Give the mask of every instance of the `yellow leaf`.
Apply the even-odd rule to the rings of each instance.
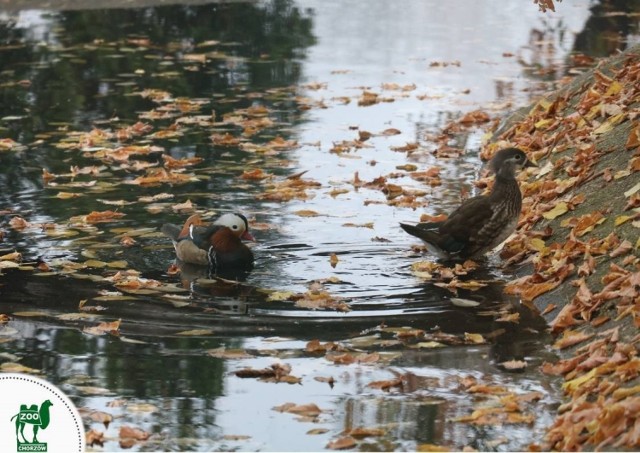
[[[32,317],[49,316],[49,313],[44,312],[40,311],[19,311],[21,312],[17,312],[11,313],[15,316],[24,317]]]
[[[424,349],[430,349],[443,347],[446,346],[442,343],[441,343],[434,341],[430,341],[426,342],[420,342],[411,347],[415,348]]]
[[[539,238],[533,238],[529,241],[530,247],[539,252],[544,250],[546,246],[545,241]]]
[[[612,81],[604,95],[606,97],[617,94],[621,91],[622,87],[621,83],[617,81]]]
[[[198,336],[209,335],[213,334],[213,331],[208,329],[196,329],[192,330],[189,330],[176,333],[176,335],[187,336]]]
[[[640,190],[640,183],[638,183],[630,189],[628,191],[624,192],[625,197],[629,197]]]
[[[579,377],[569,381],[565,382],[562,386],[565,391],[569,393],[573,393],[576,390],[581,386],[590,380],[595,377],[597,368],[593,368],[591,371]]]
[[[321,215],[317,212],[312,210],[298,210],[293,213],[301,217],[315,217],[319,215]]]
[[[79,193],[63,192],[59,192],[56,196],[57,198],[62,199],[67,199],[74,198],[82,196],[83,195]]]
[[[634,218],[633,216],[622,215],[615,218],[615,223],[614,221],[615,226],[618,226]]]
[[[568,212],[568,206],[566,202],[560,202],[554,206],[551,210],[544,213],[543,216],[546,219],[551,220],[556,218]]]
[[[13,362],[5,362],[0,365],[0,371],[10,373],[40,373],[40,370],[32,368]]]
[[[284,301],[289,300],[293,295],[294,297],[295,293],[290,291],[275,291],[270,294],[267,298],[268,303],[269,302],[278,301]]]
[[[475,344],[482,344],[487,342],[481,334],[466,333],[465,331],[465,340]]]

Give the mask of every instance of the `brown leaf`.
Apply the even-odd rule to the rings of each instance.
[[[108,333],[114,335],[119,335],[119,328],[121,321],[120,319],[115,321],[109,322],[103,322],[96,326],[90,327],[86,327],[82,330],[85,333],[93,335],[102,335]]]
[[[99,445],[101,448],[104,444],[104,433],[96,430],[92,429],[85,433],[85,441],[87,446],[92,446],[95,444]]]
[[[82,218],[87,223],[93,223],[108,222],[126,215],[123,213],[108,210],[106,211],[94,211],[87,215]]]
[[[339,450],[354,448],[357,444],[356,440],[352,437],[348,436],[345,436],[330,442],[325,447],[332,450]]]
[[[572,330],[565,330],[561,338],[556,341],[553,346],[556,349],[564,349],[589,339],[593,337],[593,334],[588,334],[584,332],[580,332]]]
[[[312,403],[305,404],[301,405],[297,405],[293,403],[285,403],[285,404],[272,408],[279,412],[284,412],[307,416],[315,417],[322,413],[322,411],[316,404]]]
[[[120,427],[119,435],[120,439],[129,439],[145,441],[149,438],[151,434],[139,428],[135,427],[125,426]]]
[[[490,118],[488,114],[484,112],[479,110],[475,110],[467,113],[459,120],[459,124],[460,123],[466,126],[483,123],[490,121]]]
[[[31,224],[21,217],[20,216],[16,216],[11,218],[9,222],[9,224],[13,229],[20,230],[31,226]]]
[[[384,429],[378,428],[369,428],[359,427],[350,430],[344,434],[357,438],[374,437],[383,436],[387,433]]]
[[[394,387],[402,388],[403,384],[402,379],[398,378],[394,378],[396,379],[377,381],[373,381],[366,385],[369,387],[376,388],[382,390],[388,391],[390,389]]]

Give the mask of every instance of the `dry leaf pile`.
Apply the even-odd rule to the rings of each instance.
[[[502,257],[510,264],[526,264],[520,276],[506,285],[506,292],[520,297],[523,302],[537,305],[549,318],[552,331],[561,335],[555,345],[564,359],[543,365],[543,372],[564,376],[563,389],[567,398],[541,447],[563,450],[624,448],[637,449],[640,445],[640,419],[637,412],[640,364],[638,353],[640,318],[640,139],[640,47],[636,47],[603,63],[553,94],[540,100],[523,116],[515,117],[496,131],[484,157],[507,145],[524,148],[541,166],[534,173],[522,175],[523,213],[517,234],[502,249]]]

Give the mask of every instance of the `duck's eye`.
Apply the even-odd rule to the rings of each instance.
[[[516,154],[518,155],[515,155],[516,160],[520,160],[522,159],[522,155]]]
[[[238,230],[239,226],[234,224],[233,226],[232,224],[232,229],[234,230]]]

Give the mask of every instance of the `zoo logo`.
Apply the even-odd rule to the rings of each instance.
[[[36,404],[31,405],[28,409],[26,404],[21,404],[19,413],[10,418],[12,422],[15,418],[17,452],[47,452],[47,443],[38,441],[37,436],[39,429],[46,429],[50,423],[50,419],[49,408],[53,405],[50,400],[46,400],[40,405],[40,409]],[[31,443],[27,440],[24,434],[24,430],[27,424],[32,425],[33,436]],[[20,440],[21,436],[22,442]]]

